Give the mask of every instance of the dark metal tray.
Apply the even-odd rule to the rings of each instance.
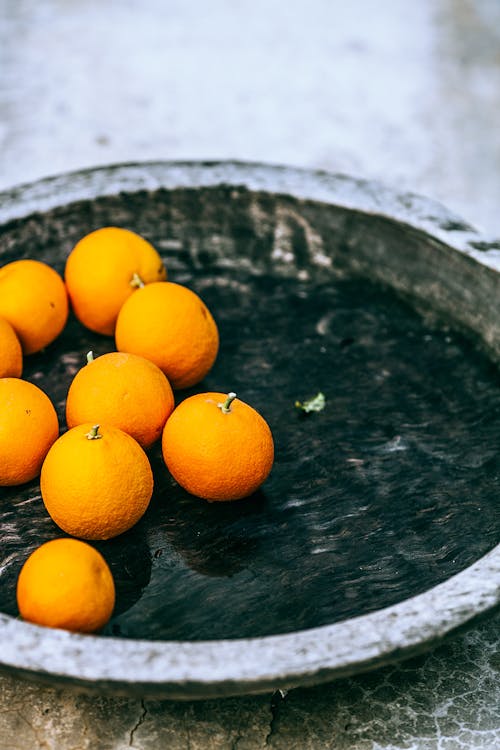
[[[499,284],[495,248],[466,224],[430,201],[344,177],[261,165],[156,163],[118,166],[58,177],[14,190],[0,198],[0,263],[21,257],[38,257],[62,271],[67,253],[84,233],[111,223],[138,231],[155,244],[165,260],[171,280],[189,285],[205,299],[220,326],[221,348],[216,365],[201,385],[177,395],[177,401],[196,390],[232,390],[266,416],[276,439],[276,464],[263,489],[251,498],[231,504],[210,504],[185,494],[167,474],[157,445],[149,452],[155,475],[155,494],[145,518],[128,533],[97,546],[111,565],[119,591],[114,617],[100,636],[82,636],[33,626],[16,619],[15,584],[22,563],[36,545],[61,534],[44,511],[37,483],[2,491],[2,551],[0,557],[0,667],[21,674],[115,692],[201,698],[317,682],[367,669],[418,652],[497,605],[500,596],[500,517],[497,494],[500,460],[497,444],[500,392],[497,365],[500,347]],[[114,340],[89,333],[72,317],[63,335],[44,352],[26,360],[24,376],[41,386],[55,401],[64,428],[64,402],[69,383],[90,348],[98,354],[114,349]],[[301,415],[293,404],[320,391],[327,397],[324,411]]]

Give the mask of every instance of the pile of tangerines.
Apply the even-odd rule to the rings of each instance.
[[[274,458],[273,437],[265,419],[233,393],[198,393],[175,404],[173,391],[198,384],[210,370],[218,354],[219,336],[214,318],[200,297],[186,286],[168,281],[163,261],[153,246],[138,234],[118,227],[103,227],[83,237],[67,257],[64,278],[44,262],[28,259],[11,262],[0,268],[0,486],[20,485],[40,477],[41,496],[49,516],[68,535],[43,544],[27,558],[17,580],[17,599],[20,615],[26,620],[47,626],[85,632],[99,631],[111,616],[116,601],[113,577],[103,557],[88,541],[107,540],[129,530],[144,514],[152,498],[154,479],[147,451],[160,438],[165,465],[179,485],[192,494],[210,501],[231,501],[251,495],[268,477]],[[115,338],[116,350],[95,358],[91,352],[69,386],[66,403],[66,430],[60,435],[58,416],[48,396],[37,385],[22,379],[23,357],[42,350],[58,337],[66,325],[70,305],[81,324],[95,332]]]

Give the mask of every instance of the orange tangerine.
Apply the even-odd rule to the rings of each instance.
[[[21,377],[23,366],[23,358],[21,345],[17,336],[13,328],[7,320],[0,318],[0,378],[5,377]]]
[[[125,532],[138,522],[148,507],[153,489],[153,477],[148,458],[142,448],[130,435],[115,427],[94,425],[87,423],[73,428],[64,434],[52,445],[43,464],[40,479],[42,499],[51,518],[66,533],[86,540],[105,540]]]
[[[65,269],[65,279],[72,306],[76,316],[84,326],[96,332],[106,335],[113,335],[118,313],[125,300],[141,285],[166,279],[166,269],[159,254],[149,242],[136,233],[126,229],[112,226],[98,229],[84,236],[76,245],[67,258]]]
[[[46,347],[61,333],[66,323],[68,314],[68,300],[64,282],[57,272],[48,265],[37,260],[23,259],[6,264],[0,268],[0,316],[6,319],[14,329],[20,341],[24,354],[35,353]]]
[[[135,438],[143,448],[148,448],[161,436],[164,425],[174,406],[174,396],[170,385],[165,375],[154,363],[142,357],[133,354],[112,352],[94,359],[91,352],[88,356],[88,364],[77,373],[69,388],[66,405],[66,419],[69,428],[85,422],[102,423],[120,428]]]
[[[39,388],[31,383],[17,378],[0,378],[0,486],[18,485],[30,481],[39,475],[42,464],[49,449],[59,435],[58,418],[54,407],[48,396]]]
[[[187,388],[201,381],[212,367],[218,353],[219,339],[217,326],[208,308],[196,293],[182,285],[170,282],[159,282],[145,285],[127,299],[119,313],[115,333],[117,350],[139,355],[151,360],[164,372],[174,389]]]
[[[226,501],[239,499],[254,493],[262,484],[270,473],[274,459],[274,445],[271,431],[266,421],[254,408],[236,398],[234,393],[228,394],[210,392],[192,395],[178,405],[166,423],[162,438],[162,452],[167,467],[177,483],[192,494],[211,501]]]
[[[108,622],[113,612],[115,601],[115,587],[111,572],[105,560],[99,552],[88,544],[77,539],[59,538],[45,543],[36,549],[25,562],[18,577],[16,594],[20,615],[27,621],[44,626],[80,632],[89,633],[99,630]]]

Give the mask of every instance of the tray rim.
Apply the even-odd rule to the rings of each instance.
[[[83,635],[32,625],[0,613],[0,671],[107,692],[174,698],[205,698],[261,692],[325,681],[354,674],[405,658],[425,650],[459,628],[465,627],[500,604],[500,543],[479,560],[443,582],[418,595],[377,611],[333,624],[287,634],[245,639],[202,641],[155,641]],[[224,185],[287,195],[391,219],[422,232],[495,272],[500,272],[500,242],[483,235],[439,203],[416,194],[400,192],[374,181],[309,169],[238,161],[153,161],[115,164],[66,173],[24,184],[0,193],[0,225],[79,201],[141,190],[214,187]]]

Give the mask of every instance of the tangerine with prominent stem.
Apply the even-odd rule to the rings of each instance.
[[[153,492],[153,475],[149,461],[143,449],[131,436],[119,429],[111,426],[86,423],[68,430],[52,445],[43,464],[40,479],[42,499],[51,518],[66,533],[86,540],[105,540],[116,536],[128,530],[138,522],[148,507]]]
[[[210,501],[227,501],[236,500],[253,494],[269,476],[274,460],[274,444],[271,431],[265,419],[253,408],[237,398],[235,393],[208,392],[191,396],[178,405],[166,423],[162,438],[162,452],[167,467],[177,483],[190,493]]]

